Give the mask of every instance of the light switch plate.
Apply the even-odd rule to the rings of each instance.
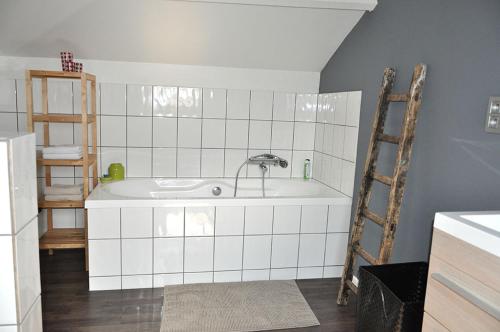
[[[486,132],[500,134],[500,97],[496,96],[498,97],[490,97],[489,103],[488,106],[488,111],[486,119],[486,123],[485,128]]]

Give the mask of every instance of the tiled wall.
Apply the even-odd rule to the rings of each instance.
[[[280,279],[297,279],[339,277],[342,271],[348,239],[350,208],[350,201],[331,205],[292,205],[192,207],[149,208],[121,208],[89,209],[89,290],[160,287],[169,284]]]
[[[318,95],[318,109],[316,121],[313,174],[315,179],[351,197],[353,192],[359,122],[359,115],[361,103],[361,91],[346,92],[325,94]]]
[[[313,161],[313,177],[332,187],[352,196],[352,190],[359,110],[358,93],[342,93],[327,95],[287,93],[272,91],[236,90],[100,83],[97,92],[99,175],[104,174],[111,161],[125,164],[127,177],[234,177],[239,166],[249,156],[270,151],[290,161],[290,166],[286,169],[271,167],[267,177],[302,177],[304,159],[308,158]],[[26,130],[24,80],[0,80],[0,130]],[[49,84],[49,113],[80,113],[79,83],[51,80]],[[50,144],[81,144],[81,125],[51,124]],[[78,209],[54,209],[54,227],[82,227],[82,211]],[[81,183],[81,168],[63,167],[52,167],[53,183]],[[34,81],[34,98],[35,112],[41,112],[40,82]],[[255,165],[244,169],[242,175],[251,177],[260,176],[260,172]],[[37,141],[41,144],[41,124],[37,124]],[[39,172],[40,183],[43,183],[43,172]],[[333,128],[343,128],[342,133]]]

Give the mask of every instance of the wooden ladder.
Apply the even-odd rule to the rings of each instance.
[[[337,303],[343,305],[347,304],[349,288],[356,294],[358,288],[353,282],[353,269],[358,255],[372,265],[378,265],[387,263],[392,252],[395,231],[400,217],[400,211],[407,173],[410,163],[412,148],[414,139],[417,116],[421,103],[422,91],[426,75],[426,65],[419,64],[415,66],[409,91],[405,94],[395,94],[391,93],[395,78],[395,70],[391,68],[384,69],[384,75],[379,94],[377,108],[374,119],[365,167],[353,226],[347,252]],[[360,245],[364,227],[365,219],[369,220],[383,228],[383,232],[378,257],[374,257]],[[384,134],[384,127],[390,102],[406,102],[406,107],[400,137]],[[399,145],[392,177],[380,174],[375,171],[380,148],[382,142]],[[385,218],[368,209],[372,191],[372,185],[374,180],[390,187],[388,203]]]

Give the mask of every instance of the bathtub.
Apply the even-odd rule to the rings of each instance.
[[[171,284],[282,279],[298,279],[340,277],[347,247],[351,207],[351,198],[314,180],[290,179],[265,179],[266,197],[262,198],[261,179],[241,179],[238,185],[237,198],[233,197],[235,179],[128,179],[120,182],[98,185],[84,203],[88,213],[89,269],[89,287],[90,291],[105,290],[160,287]],[[220,195],[213,195],[216,187],[220,188]]]

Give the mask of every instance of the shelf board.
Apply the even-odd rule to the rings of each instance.
[[[83,208],[84,206],[84,200],[74,201],[69,200],[57,201],[47,201],[43,199],[38,201],[38,207],[41,208]]]
[[[33,114],[31,119],[35,122],[44,122],[65,123],[82,123],[82,115],[60,114]],[[88,115],[87,120],[88,124],[92,123],[96,121],[96,116],[92,115]]]
[[[86,76],[86,79],[91,81],[95,81],[96,79],[95,75],[84,72],[73,72],[57,71],[35,70],[29,70],[28,72],[31,77],[42,78],[58,78],[77,79],[81,79]]]
[[[37,161],[38,165],[43,166],[83,166],[83,158],[81,159],[76,160],[72,159],[49,159],[37,158]],[[89,167],[93,165],[96,161],[96,154],[88,154],[88,165]]]
[[[84,228],[55,228],[48,231],[40,238],[39,243],[39,249],[63,249],[84,248],[86,247],[85,230]]]

